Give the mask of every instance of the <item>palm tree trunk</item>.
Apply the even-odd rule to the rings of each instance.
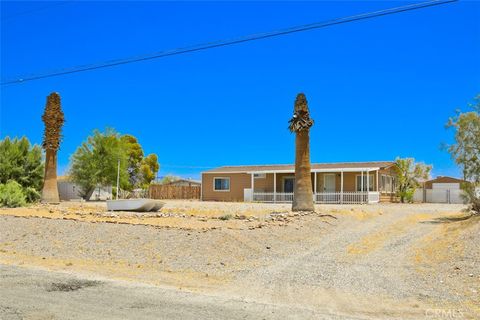
[[[296,133],[296,149],[295,172],[295,177],[294,198],[292,206],[292,211],[314,211],[313,193],[311,175],[309,139],[309,130],[304,130]]]
[[[42,193],[42,202],[47,203],[60,203],[57,182],[57,152],[48,148],[46,151],[46,157],[45,170],[44,183]]]

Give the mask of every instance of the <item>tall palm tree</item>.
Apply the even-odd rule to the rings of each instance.
[[[303,93],[299,93],[296,98],[294,105],[294,113],[292,118],[289,122],[289,128],[291,132],[296,134],[295,182],[294,191],[294,198],[292,206],[292,211],[314,211],[314,206],[312,185],[311,172],[310,156],[309,135],[309,131],[314,122],[310,117],[307,100]]]
[[[42,146],[46,153],[46,157],[44,183],[42,193],[42,202],[51,203],[59,203],[59,196],[57,184],[57,152],[59,148],[62,136],[61,134],[61,130],[64,123],[64,115],[61,109],[61,103],[59,93],[51,93],[47,98],[44,114],[42,116],[42,120],[45,124],[45,128]]]

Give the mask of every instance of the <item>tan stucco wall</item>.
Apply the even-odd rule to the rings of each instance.
[[[250,188],[251,182],[251,175],[244,173],[236,173],[224,174],[218,173],[212,174],[202,173],[202,200],[207,201],[244,201],[244,188]],[[215,177],[226,177],[230,178],[230,191],[214,191],[213,181]]]

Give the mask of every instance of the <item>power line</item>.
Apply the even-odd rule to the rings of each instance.
[[[14,79],[5,81],[0,84],[3,85],[18,83],[80,72],[116,66],[125,64],[171,56],[199,51],[247,42],[274,37],[294,33],[315,29],[362,20],[403,12],[441,5],[458,1],[459,0],[435,0],[397,7],[371,12],[350,16],[338,18],[331,20],[292,27],[275,31],[253,34],[232,39],[222,40],[185,47],[136,56],[120,59],[107,61],[86,65],[67,68],[42,74],[21,76]]]

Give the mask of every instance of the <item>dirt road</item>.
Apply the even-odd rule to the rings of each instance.
[[[337,219],[321,215],[288,216],[283,220],[253,226],[248,220],[218,226],[221,221],[215,220],[215,229],[188,230],[137,225],[30,217],[0,214],[0,277],[0,319],[92,319],[101,314],[104,319],[134,318],[138,319],[179,318],[274,319],[279,318],[318,319],[443,319],[445,315],[463,319],[474,319],[480,317],[480,253],[478,249],[480,238],[480,222],[478,218],[464,219],[460,205],[379,205],[375,206],[320,206],[316,211],[334,215]]]
[[[276,319],[284,319],[285,314],[294,315],[297,319],[318,318],[336,319],[336,316],[324,315],[312,310],[279,305],[272,305],[224,297],[142,285],[89,277],[80,277],[65,273],[52,272],[8,266],[0,266],[0,319],[4,320],[37,319],[90,319],[94,320],[125,319],[255,319],[263,318]]]

